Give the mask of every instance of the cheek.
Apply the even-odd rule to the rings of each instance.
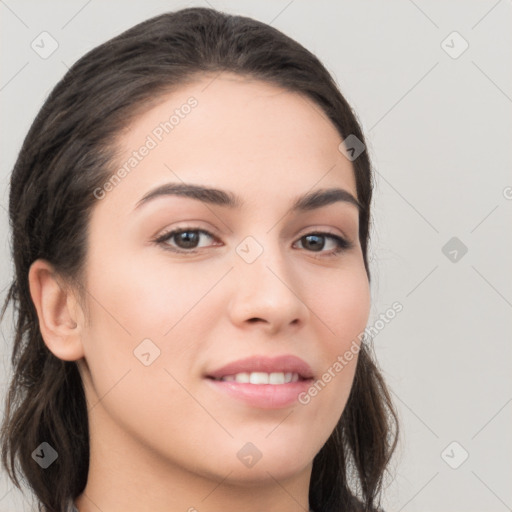
[[[347,264],[341,269],[334,271],[328,278],[323,280],[322,293],[311,293],[309,306],[319,317],[318,321],[324,334],[319,341],[322,347],[322,373],[303,396],[299,396],[299,403],[311,412],[313,416],[322,418],[322,423],[317,423],[316,428],[328,436],[338,421],[345,407],[352,385],[356,369],[360,344],[360,337],[366,328],[370,310],[370,288],[364,265],[354,261],[354,265]]]
[[[104,306],[96,309],[103,322],[115,322],[124,328],[137,338],[152,337],[162,338],[189,317],[201,302],[207,302],[210,289],[229,267],[225,265],[225,269],[213,265],[189,268],[187,264],[167,261],[165,257],[134,257],[128,258],[120,258],[112,265],[102,264],[91,278],[89,283],[90,289],[98,298],[97,305]],[[151,256],[150,251],[146,252]]]
[[[191,366],[191,360],[208,338],[207,334],[213,320],[218,317],[219,304],[211,290],[213,286],[226,271],[218,266],[202,266],[199,271],[193,271],[184,265],[169,263],[164,257],[154,261],[141,257],[124,258],[108,249],[109,261],[104,258],[100,264],[91,260],[92,271],[87,284],[90,294],[90,326],[85,334],[85,356],[95,378],[108,379],[101,385],[108,388],[115,377],[119,378],[128,368],[137,371],[146,368],[137,357],[138,353],[159,354],[150,368],[179,368],[181,373]]]
[[[341,350],[355,338],[364,331],[369,317],[371,296],[367,274],[362,264],[351,265],[347,264],[344,268],[335,270],[325,276],[321,287],[317,279],[310,282],[316,284],[315,288],[310,287],[309,300],[309,305],[312,311],[318,316],[318,320],[325,326],[328,334],[325,339],[329,340],[328,346],[331,353]]]

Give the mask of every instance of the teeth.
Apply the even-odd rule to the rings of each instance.
[[[219,380],[223,381],[243,383],[248,383],[257,385],[266,384],[282,384],[296,382],[300,379],[298,373],[285,372],[275,372],[271,373],[261,372],[250,372],[252,373],[243,372],[233,375],[224,376]]]
[[[235,375],[235,381],[241,383],[249,383],[250,381],[250,374],[248,373],[240,373]]]
[[[269,375],[268,382],[270,384],[283,384],[285,383],[285,379],[286,377],[284,373],[272,373]]]
[[[269,382],[269,376],[267,373],[259,372],[252,372],[249,376],[249,382],[252,384],[268,384]]]

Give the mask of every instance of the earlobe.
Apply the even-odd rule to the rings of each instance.
[[[32,262],[28,275],[29,284],[31,297],[37,312],[41,334],[46,345],[53,354],[60,359],[70,361],[78,360],[84,356],[81,335],[81,326],[77,317],[77,305],[75,297],[70,286],[65,286],[50,263],[41,259]]]

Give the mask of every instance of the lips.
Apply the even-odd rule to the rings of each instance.
[[[298,375],[298,380],[307,380],[313,378],[314,374],[310,366],[304,360],[292,355],[285,355],[277,357],[255,356],[235,361],[207,373],[206,377],[215,380],[234,380],[230,377],[240,378],[239,382],[250,382],[253,375],[262,374],[267,374],[271,377],[268,384],[272,384],[272,374],[292,374],[292,380],[296,380]],[[261,378],[254,381],[254,384],[265,383]],[[249,380],[240,376],[245,374],[249,376]]]
[[[235,361],[205,374],[205,382],[213,391],[228,400],[230,404],[242,403],[252,408],[265,409],[281,409],[296,405],[300,394],[305,392],[311,384],[314,375],[312,369],[304,360],[292,355],[286,355],[277,357],[255,356]]]

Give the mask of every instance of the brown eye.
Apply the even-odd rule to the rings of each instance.
[[[195,248],[199,241],[200,237],[198,232],[190,231],[184,231],[173,235],[173,238],[178,246],[179,247],[184,249],[188,249]]]
[[[311,235],[307,235],[302,238],[301,239],[303,247],[309,250],[320,251],[324,248],[325,244],[325,237],[321,235],[313,234]]]
[[[199,245],[202,240],[209,238],[214,241],[214,236],[210,233],[202,229],[186,228],[180,228],[164,234],[155,241],[164,247],[164,249],[176,252],[196,252],[195,250],[209,245],[207,244]]]
[[[328,233],[311,233],[300,238],[299,241],[304,249],[313,252],[324,252],[328,255],[335,254],[343,250],[350,248],[351,244],[347,241],[339,236]],[[327,247],[327,251],[323,250]]]

